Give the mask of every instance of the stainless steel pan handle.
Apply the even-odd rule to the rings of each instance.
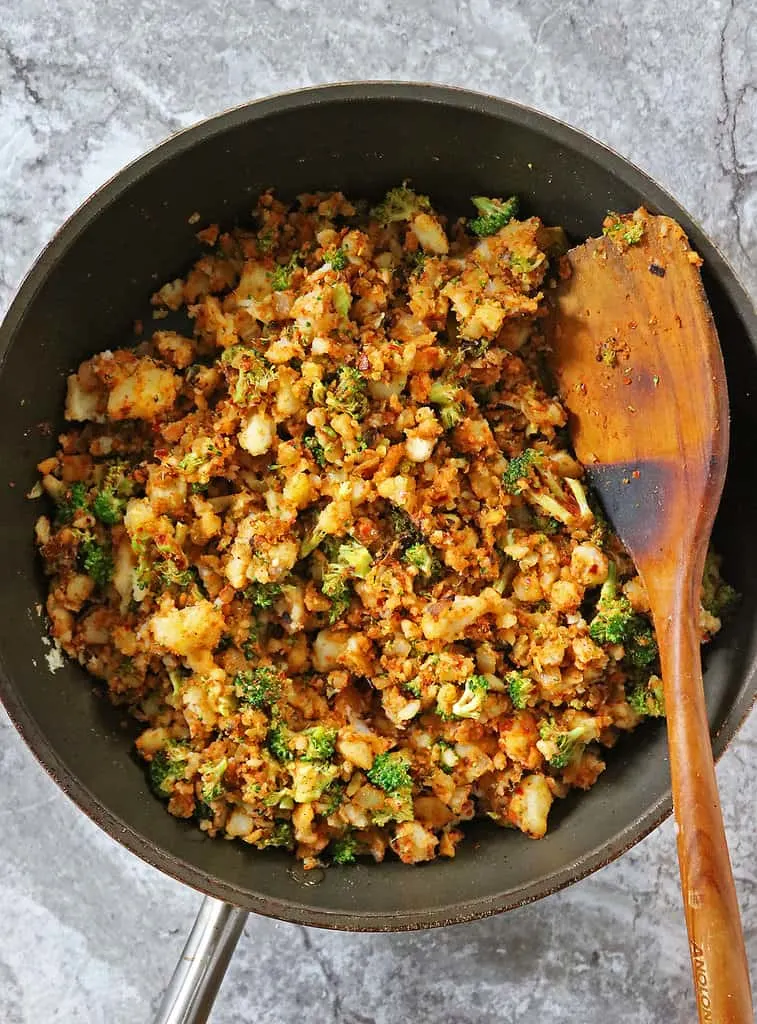
[[[205,897],[154,1020],[154,1024],[204,1024],[207,1020],[248,915],[247,912],[211,897]]]

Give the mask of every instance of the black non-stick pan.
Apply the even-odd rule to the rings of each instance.
[[[518,193],[527,212],[564,227],[575,240],[597,233],[607,209],[627,211],[641,204],[678,219],[705,260],[705,280],[724,351],[732,415],[732,450],[726,490],[715,534],[729,578],[744,595],[736,615],[707,653],[706,683],[714,752],[721,754],[755,697],[755,615],[757,604],[757,484],[753,450],[757,427],[757,316],[730,268],[691,217],[641,171],[586,136],[533,110],[462,91],[408,84],[357,84],[304,91],[246,105],[179,134],[120,173],[85,204],[55,237],[27,277],[0,331],[0,407],[3,416],[0,555],[4,573],[0,597],[0,695],[19,731],[61,788],[107,832],[145,860],[201,891],[241,908],[296,922],[338,929],[412,929],[469,920],[532,901],[586,875],[635,844],[667,815],[671,807],[664,726],[645,726],[618,744],[597,786],[554,807],[549,835],[539,842],[480,822],[470,826],[474,839],[461,845],[456,858],[413,869],[394,861],[305,874],[281,851],[256,852],[241,844],[204,839],[194,826],[170,817],[149,791],[144,773],[131,751],[134,732],[81,669],[70,663],[52,674],[48,666],[42,615],[45,586],[34,555],[31,530],[41,507],[24,496],[36,479],[35,464],[55,449],[48,425],[60,429],[66,373],[95,351],[125,344],[136,316],[149,316],[146,300],[157,285],[185,271],[198,249],[190,215],[198,211],[202,222],[245,223],[260,191],[272,186],[284,197],[316,189],[339,188],[353,196],[375,197],[406,178],[449,213],[469,212],[469,196]]]

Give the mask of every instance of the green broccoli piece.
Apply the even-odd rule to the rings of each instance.
[[[323,575],[321,592],[332,601],[330,621],[333,625],[349,608],[351,599],[350,579],[357,578],[364,579],[372,566],[372,557],[369,550],[356,541],[351,540],[339,546],[337,553],[336,560],[329,563]]]
[[[239,344],[227,348],[223,353],[220,361],[238,371],[231,394],[232,401],[238,405],[246,406],[259,399],[262,391],[276,378],[277,374],[276,368],[261,355],[252,348]]]
[[[410,547],[424,543],[424,538],[422,534],[405,511],[396,506],[392,506],[389,511],[389,518],[399,546],[404,550]]]
[[[373,561],[370,551],[356,540],[351,540],[340,545],[338,551],[338,562],[350,571],[352,575],[362,579],[366,578],[371,568]]]
[[[472,197],[472,201],[480,215],[468,222],[468,228],[475,234],[482,237],[493,235],[501,228],[510,222],[517,213],[519,204],[517,196],[513,196],[506,200],[478,196]]]
[[[443,739],[438,739],[434,744],[438,752],[438,756],[439,766],[445,774],[451,774],[459,762],[460,757],[454,749],[454,745]]]
[[[303,760],[311,762],[329,761],[334,755],[337,729],[323,726],[315,726],[304,731],[303,735],[307,737],[308,746],[301,756]]]
[[[125,505],[125,501],[109,490],[101,489],[96,496],[93,502],[92,510],[96,518],[106,525],[114,525],[121,521],[123,517]]]
[[[624,644],[626,658],[631,665],[638,667],[646,667],[654,663],[658,655],[658,648],[653,630],[649,622],[645,617],[634,612],[627,598],[618,591],[617,568],[615,562],[611,560],[608,567],[608,576],[600,591],[596,614],[589,627],[589,635],[596,642],[602,644]]]
[[[335,565],[330,565],[324,574],[322,582],[322,592],[331,602],[331,607],[329,615],[329,623],[334,624],[348,611],[351,601],[351,590],[342,569]]]
[[[565,525],[573,525],[577,522],[591,521],[593,517],[583,484],[579,480],[569,477],[563,478],[556,471],[550,456],[531,447],[511,459],[503,475],[503,486],[510,494],[521,494],[543,514]]]
[[[592,639],[601,644],[622,644],[633,637],[636,627],[636,617],[627,598],[618,592],[617,564],[611,560],[608,566],[607,578],[601,589],[596,614],[590,625],[589,632]]]
[[[414,544],[407,548],[403,555],[403,559],[411,565],[415,566],[422,575],[430,579],[438,575],[441,568],[440,562],[432,553],[428,545],[424,544]]]
[[[152,790],[158,797],[165,798],[170,796],[177,781],[184,778],[189,751],[185,744],[175,741],[171,741],[154,755],[149,766],[149,779]]]
[[[344,283],[339,282],[332,287],[332,295],[334,308],[342,319],[347,319],[348,317],[352,302],[351,293]]]
[[[554,722],[551,720],[540,724],[540,736],[544,749],[540,747],[550,767],[554,769],[564,769],[582,754],[584,747],[595,738],[593,722],[580,725],[569,731],[561,731]]]
[[[714,616],[721,619],[731,611],[739,599],[739,595],[735,589],[723,580],[720,569],[720,559],[711,548],[706,556],[701,594],[701,603],[705,610]]]
[[[215,813],[212,807],[211,807],[203,801],[195,799],[194,816],[199,821],[213,821],[215,817]]]
[[[463,694],[452,706],[453,717],[462,718],[479,719],[484,700],[488,692],[489,685],[485,675],[473,675],[465,681]]]
[[[623,217],[611,211],[603,223],[603,234],[615,241],[629,246],[637,244],[641,241],[644,233],[644,225],[642,220],[635,220],[629,215]]]
[[[335,864],[344,865],[355,863],[356,857],[357,843],[355,838],[350,835],[345,835],[337,839],[333,840],[330,849],[332,860]]]
[[[327,251],[324,255],[324,259],[335,271],[341,271],[347,268],[349,264],[348,256],[343,248],[336,248]]]
[[[291,747],[293,737],[289,729],[283,724],[277,723],[270,728],[267,735],[267,746],[272,755],[278,760],[282,762],[290,761],[295,757]]]
[[[632,686],[627,695],[627,702],[637,714],[643,717],[665,717],[665,708],[663,688],[660,679],[652,676],[648,682],[637,682]],[[650,686],[651,679],[656,679],[656,683]]]
[[[279,264],[271,273],[271,284],[274,291],[283,291],[290,287],[292,277],[295,271],[299,266],[299,254],[295,253],[286,264]]]
[[[405,185],[387,191],[384,201],[371,210],[371,215],[381,223],[387,225],[391,223],[412,220],[418,213],[431,211],[432,207],[428,197],[416,193]]]
[[[223,782],[223,777],[228,767],[228,761],[225,757],[216,763],[206,764],[200,768],[200,774],[202,779],[201,786],[201,796],[204,803],[209,804],[218,799],[222,796],[224,791]]]
[[[153,566],[153,571],[166,586],[173,585],[185,588],[196,582],[197,577],[194,569],[190,567],[181,570],[171,559],[160,559],[155,562]]]
[[[255,669],[241,671],[234,676],[233,683],[237,695],[243,703],[258,710],[270,707],[277,701],[281,692],[281,684],[280,675],[272,665],[263,665]]]
[[[109,549],[92,538],[85,538],[80,547],[80,556],[84,570],[99,586],[105,587],[113,577],[114,567],[112,556]]]
[[[455,400],[460,390],[454,385],[438,380],[431,385],[429,392],[429,400],[440,407],[439,415],[443,426],[448,430],[452,429],[459,421],[462,415],[462,406]]]
[[[339,780],[334,780],[327,788],[323,795],[326,801],[326,805],[323,811],[325,817],[331,816],[344,800],[345,784]]]
[[[325,401],[327,406],[337,412],[345,412],[359,420],[365,417],[369,408],[368,397],[366,393],[367,385],[367,380],[357,369],[347,366],[341,366],[338,371],[338,378],[335,386],[327,391]]]
[[[322,468],[326,466],[325,450],[322,445],[314,435],[310,435],[303,438],[303,443],[310,453],[317,465]]]
[[[373,764],[367,774],[369,781],[388,793],[393,794],[412,788],[412,779],[410,775],[408,762],[399,752],[387,752],[376,755]]]
[[[524,673],[516,670],[508,673],[505,677],[505,682],[507,686],[509,695],[514,707],[519,710],[525,709],[534,695],[535,689],[535,684],[533,680]]]
[[[269,835],[255,844],[258,849],[263,849],[271,847],[283,847],[288,849],[292,849],[294,845],[293,827],[291,821],[280,819],[274,822],[273,828]]]
[[[266,609],[271,608],[282,592],[281,584],[273,583],[264,583],[254,582],[244,590],[244,597],[251,601],[252,605],[257,608]]]
[[[75,516],[76,512],[87,508],[87,490],[86,485],[82,482],[74,482],[66,491],[62,498],[57,502],[56,519],[56,523],[63,525],[71,523]]]

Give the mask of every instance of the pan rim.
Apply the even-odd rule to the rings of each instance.
[[[373,81],[340,83],[290,91],[241,104],[176,132],[117,172],[80,205],[60,227],[39,254],[19,286],[0,328],[0,374],[15,333],[26,311],[58,258],[109,204],[156,167],[203,140],[246,123],[326,103],[400,100],[441,105],[453,110],[482,113],[523,126],[589,156],[625,184],[644,192],[653,208],[659,200],[680,221],[735,308],[752,343],[757,349],[757,311],[728,260],[676,199],[639,167],[590,135],[530,106],[463,88],[416,82]],[[467,922],[519,907],[556,892],[607,865],[642,840],[667,818],[673,808],[669,790],[612,838],[572,862],[521,887],[436,908],[393,912],[329,911],[311,905],[258,894],[209,875],[178,856],[172,855],[119,818],[66,768],[15,690],[0,654],[0,697],[12,722],[39,763],[71,801],[110,836],[152,866],[199,891],[260,914],[293,923],[347,931],[407,931]],[[757,660],[746,668],[738,695],[716,735],[712,737],[714,755],[717,761],[747,717],[757,696],[754,684]]]

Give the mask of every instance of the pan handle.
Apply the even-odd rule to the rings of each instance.
[[[247,917],[247,912],[211,897],[205,896],[181,956],[163,997],[153,1024],[205,1024],[209,1015]]]

